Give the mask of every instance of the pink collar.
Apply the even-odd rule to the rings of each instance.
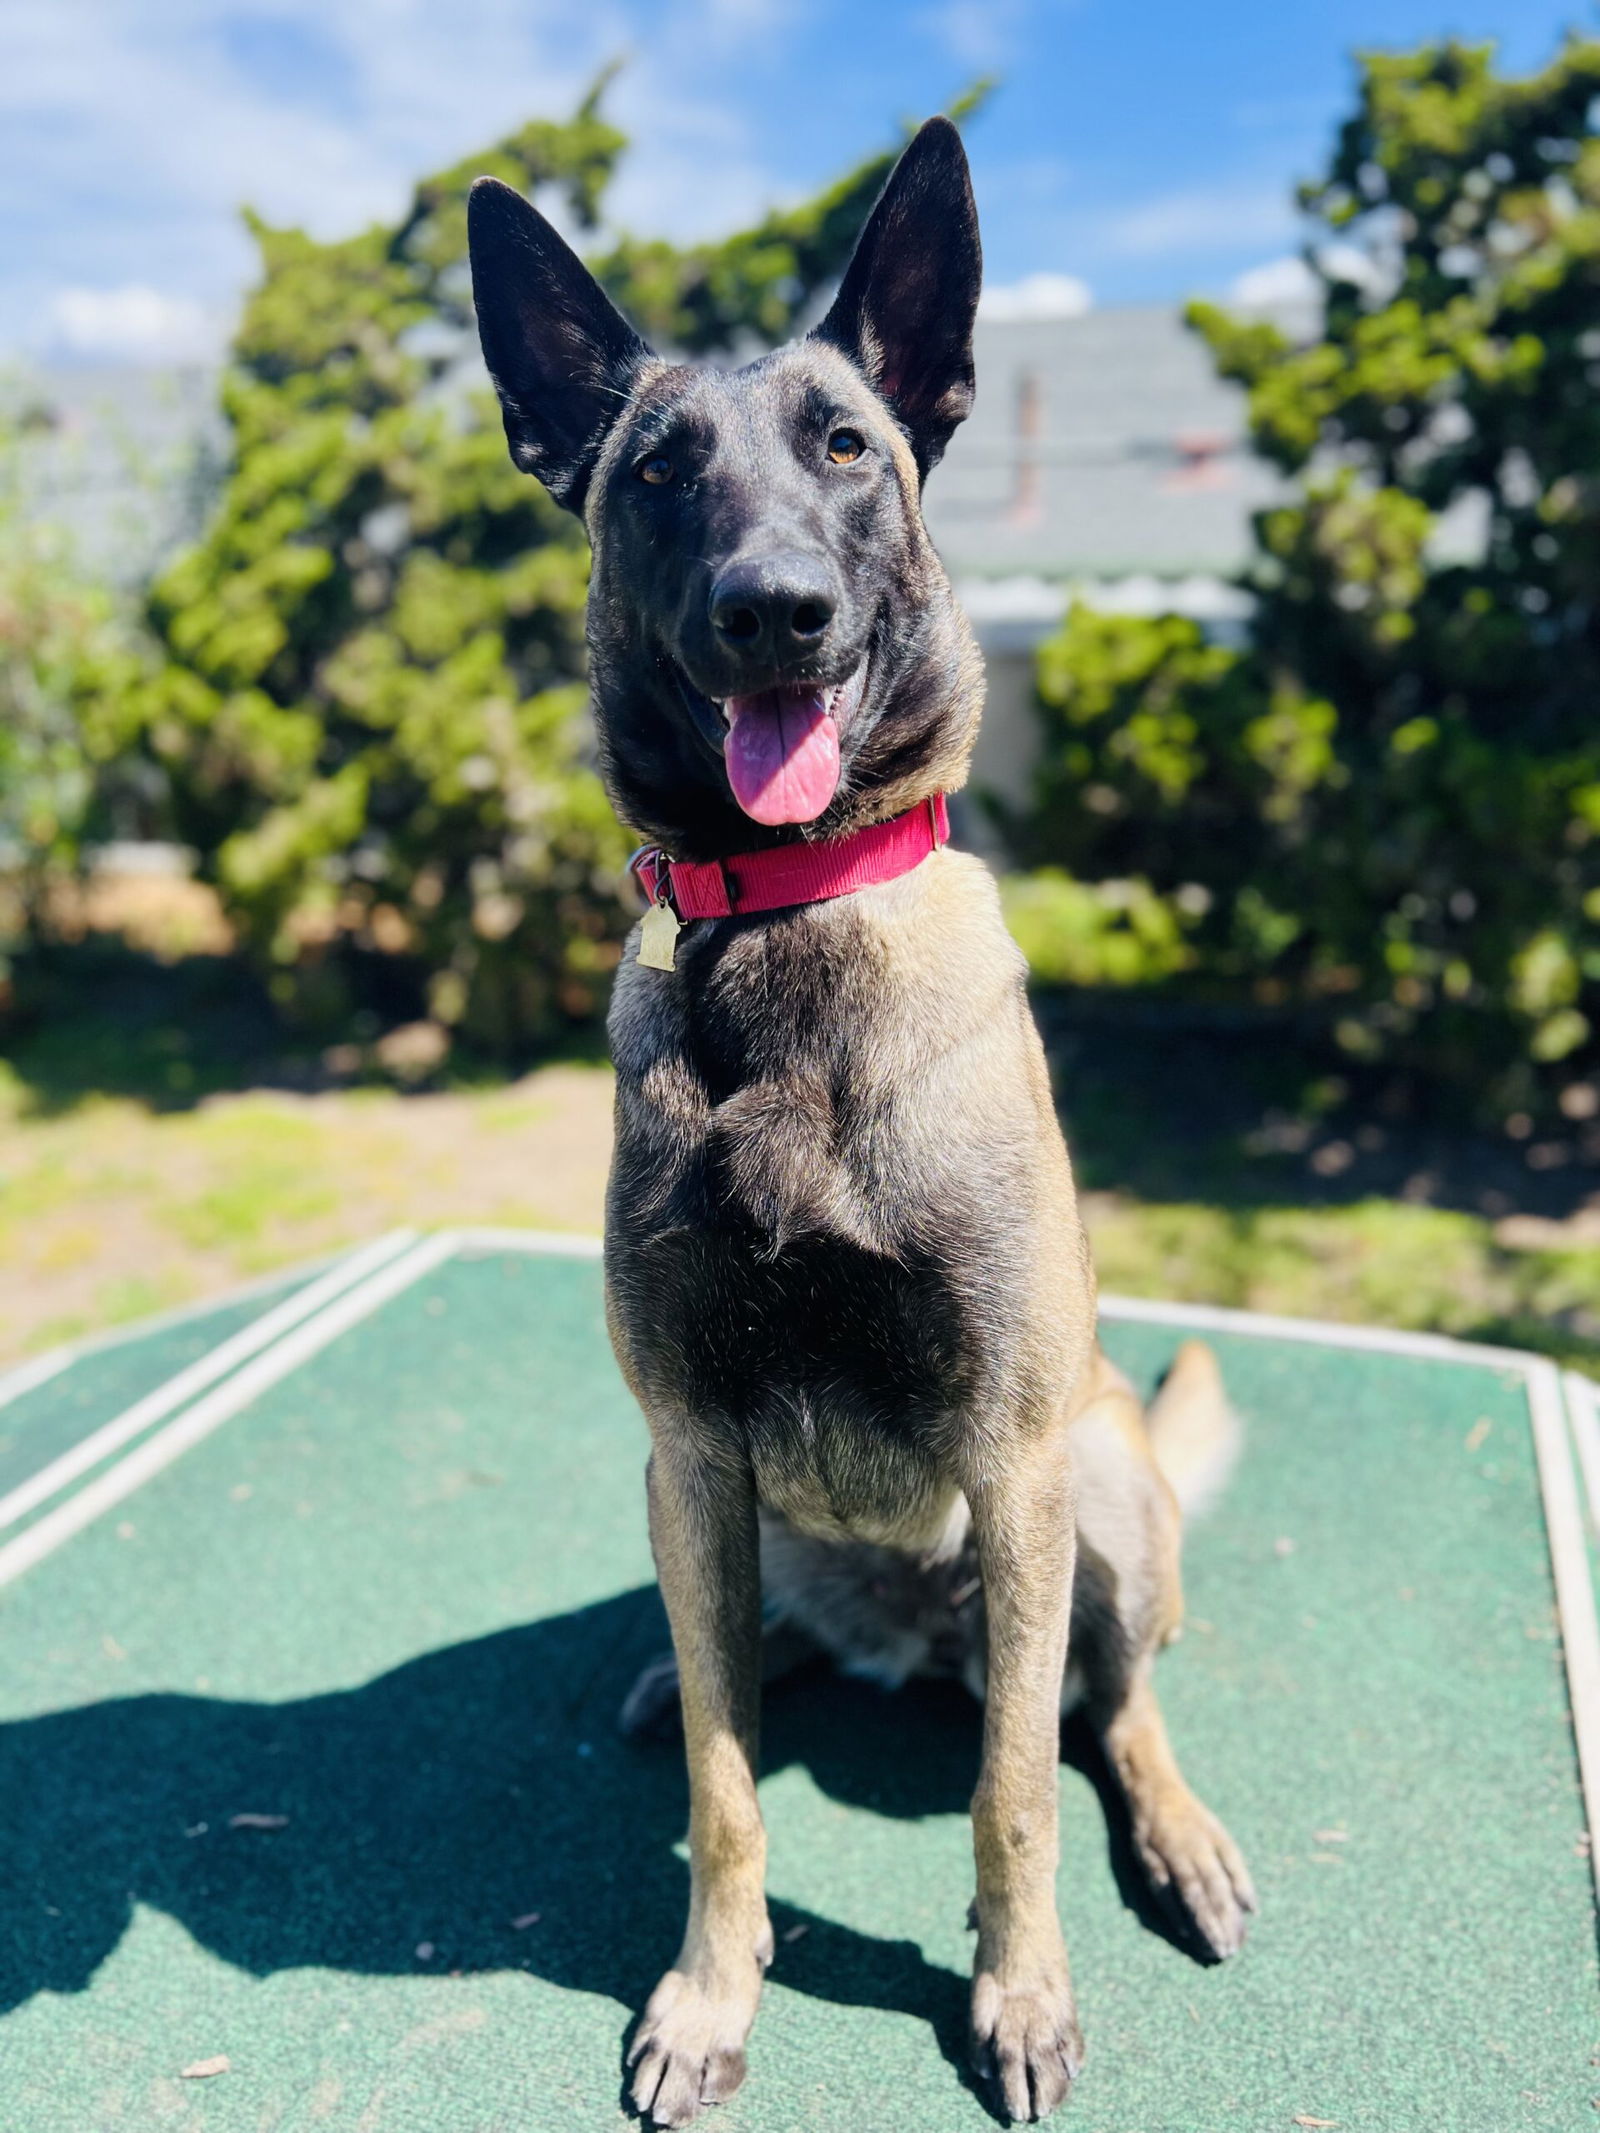
[[[866,827],[836,839],[814,843],[800,842],[702,863],[671,860],[658,846],[646,846],[634,855],[629,865],[651,903],[668,903],[681,920],[741,915],[831,899],[900,877],[949,840],[946,798],[941,793],[899,816]]]

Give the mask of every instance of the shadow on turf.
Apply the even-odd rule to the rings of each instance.
[[[43,1991],[81,1991],[123,1936],[136,1901],[166,1911],[215,1954],[257,1976],[304,1964],[379,1975],[526,1968],[553,1983],[640,2006],[676,1943],[686,1902],[686,1869],[674,1849],[686,1825],[686,1790],[677,1747],[624,1743],[613,1717],[638,1666],[662,1646],[665,1625],[651,1588],[422,1656],[358,1688],[274,1705],[166,1693],[109,1701],[0,1726],[0,1843],[8,1929],[0,1946],[0,2009]],[[977,1708],[955,1687],[915,1686],[893,1697],[815,1667],[768,1693],[763,1762],[767,1771],[802,1763],[829,1798],[896,1819],[966,1811],[976,1770]],[[776,1901],[777,1980],[821,1999],[927,2019],[945,2057],[965,2075],[966,1979],[930,1963],[911,1942],[884,1941]],[[1132,1859],[1119,1800],[1093,1750],[1069,1734],[1067,1752],[1102,1790],[1123,1896],[1149,1925],[1167,1932]],[[239,1816],[286,1818],[283,1827],[229,1826]],[[948,1902],[959,1912],[969,1891],[952,1886]]]

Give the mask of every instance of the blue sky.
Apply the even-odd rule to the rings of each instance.
[[[413,174],[465,154],[531,113],[563,111],[604,57],[630,54],[609,106],[636,143],[611,202],[618,223],[684,238],[731,229],[773,200],[800,196],[883,138],[896,119],[935,110],[980,70],[1000,73],[1003,86],[970,132],[992,286],[1039,274],[1075,277],[1102,303],[1177,299],[1196,289],[1221,290],[1296,247],[1291,184],[1316,170],[1350,92],[1352,47],[1407,44],[1447,32],[1499,39],[1507,63],[1522,70],[1548,58],[1564,25],[1594,26],[1595,7],[1531,0],[1131,0],[474,0],[4,0],[0,7],[0,350],[54,356],[184,355],[215,346],[253,269],[239,204],[334,235],[397,209]]]

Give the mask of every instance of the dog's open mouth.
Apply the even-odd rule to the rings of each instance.
[[[723,757],[734,798],[748,816],[766,825],[810,823],[822,814],[834,797],[841,775],[839,720],[860,700],[865,664],[837,685],[787,684],[725,699],[720,706],[727,727]]]

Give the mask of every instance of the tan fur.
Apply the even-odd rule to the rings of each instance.
[[[1189,1341],[1181,1346],[1146,1419],[1153,1454],[1187,1518],[1202,1514],[1224,1487],[1240,1450],[1241,1427],[1229,1404],[1214,1354],[1203,1342]]]

